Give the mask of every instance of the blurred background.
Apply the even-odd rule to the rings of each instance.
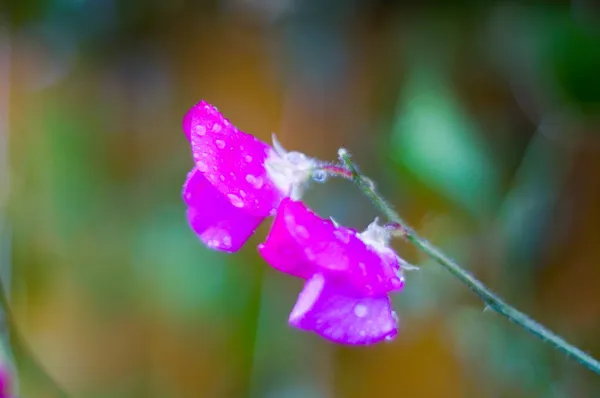
[[[399,253],[422,270],[408,274],[406,290],[392,298],[401,319],[397,340],[368,348],[344,348],[286,326],[287,319],[302,283],[267,268],[255,249],[270,227],[267,221],[241,252],[228,255],[208,251],[188,228],[179,192],[193,159],[180,125],[184,113],[202,98],[213,104],[238,127],[268,142],[275,131],[284,146],[323,159],[335,159],[337,147],[345,146],[401,214],[416,228],[513,304],[591,354],[600,357],[600,7],[596,1],[510,2],[462,1],[450,7],[379,0],[4,0],[0,8],[0,276],[11,314],[1,322],[7,360],[12,357],[20,377],[20,397],[144,398],[227,397],[293,398],[440,397],[600,397],[600,378],[491,312],[447,272],[405,243],[394,242]],[[312,187],[305,199],[318,213],[362,230],[378,214],[354,186],[343,180]]]

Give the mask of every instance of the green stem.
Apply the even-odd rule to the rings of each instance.
[[[47,387],[46,391],[54,393],[54,396],[65,398],[68,396],[64,389],[49,375],[40,362],[35,356],[32,349],[28,345],[24,338],[17,329],[14,315],[12,313],[4,287],[0,280],[0,309],[4,311],[9,333],[10,333],[11,347],[13,356],[17,362],[21,362],[22,368],[26,368],[30,371],[32,376],[36,377],[38,382],[43,380]],[[15,376],[14,382],[16,383],[17,379]]]
[[[600,362],[551,331],[528,316],[508,304],[457,263],[425,239],[419,236],[399,215],[376,190],[371,181],[362,175],[346,150],[341,148],[338,153],[346,171],[340,172],[331,166],[323,168],[331,174],[351,179],[390,221],[398,224],[404,237],[418,248],[445,268],[482,299],[487,307],[506,317],[510,321],[516,324],[540,339],[551,344],[557,349],[594,372],[600,375]]]

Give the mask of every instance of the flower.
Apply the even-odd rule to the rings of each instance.
[[[297,196],[305,182],[309,179],[314,168],[314,161],[297,152],[287,152],[276,141],[272,147],[254,137],[239,130],[214,107],[203,100],[189,110],[183,121],[183,129],[191,145],[195,167],[189,172],[183,187],[182,197],[187,206],[187,218],[191,227],[208,248],[229,252],[238,251],[266,217],[274,214],[282,199],[291,195]]]
[[[280,271],[307,280],[289,319],[290,324],[301,329],[313,331],[326,338],[339,343],[350,344],[369,344],[394,337],[397,331],[396,315],[391,309],[388,293],[401,290],[404,283],[400,262],[394,251],[386,245],[389,237],[385,229],[374,223],[363,233],[337,225],[333,221],[320,218],[301,202],[286,198],[281,202],[271,230],[265,242],[259,246],[259,251],[268,264]]]
[[[10,371],[8,366],[4,363],[0,365],[0,398],[9,398],[13,396],[11,392],[12,390],[12,375]]]

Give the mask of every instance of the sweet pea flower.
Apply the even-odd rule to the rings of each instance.
[[[187,218],[191,227],[205,245],[212,249],[231,253],[239,250],[265,218],[274,214],[282,199],[290,196],[299,197],[304,184],[311,176],[315,167],[313,160],[298,152],[288,152],[274,139],[273,147],[239,130],[213,106],[203,100],[189,110],[183,121],[183,129],[191,145],[195,167],[189,172],[183,187],[182,197],[187,206]]]
[[[268,264],[280,271],[307,280],[289,319],[289,323],[298,328],[315,332],[323,337],[338,343],[357,345],[374,343],[386,339],[391,339],[397,334],[397,320],[388,297],[389,292],[401,290],[404,284],[401,263],[394,251],[387,246],[389,236],[383,227],[373,223],[363,233],[338,225],[330,220],[322,219],[301,202],[286,198],[281,202],[271,230],[265,242],[259,246],[259,251]]]
[[[9,398],[13,397],[12,390],[13,390],[12,381],[12,374],[8,366],[4,363],[0,363],[0,398]]]

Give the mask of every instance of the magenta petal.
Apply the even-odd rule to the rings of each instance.
[[[287,211],[291,208],[287,204],[288,200],[284,199],[273,222],[271,229],[267,237],[266,241],[258,246],[258,250],[267,263],[277,270],[299,278],[308,279],[315,273],[316,268],[307,258],[304,247],[301,243],[293,239],[288,229],[286,222]]]
[[[184,186],[182,195],[184,202],[188,205],[187,217],[189,224],[205,245],[212,249],[228,252],[234,252],[240,249],[256,229],[264,218],[249,213],[242,208],[235,206],[210,183],[197,169],[193,169],[189,174]]]
[[[375,343],[385,339],[390,340],[397,335],[397,323],[396,316],[391,307],[389,299],[386,295],[375,297],[353,297],[327,280],[322,274],[317,274],[307,281],[289,318],[289,322],[292,326],[309,331],[313,331],[325,338],[340,344],[363,345]]]
[[[403,282],[398,274],[399,267],[398,260],[394,252],[387,248],[379,250],[367,244],[360,239],[355,230],[335,225],[331,220],[324,220],[307,208],[303,203],[286,198],[281,202],[271,230],[264,244],[258,247],[268,264],[281,271],[296,276],[307,279],[316,273],[322,273],[329,279],[348,284],[364,295],[375,296],[402,288]]]
[[[228,119],[224,118],[217,108],[205,101],[201,101],[188,111],[184,117],[182,126],[185,134],[188,140],[191,141],[191,135],[194,134],[202,136],[209,132],[216,132],[220,131],[224,128],[228,132],[237,132],[237,129]]]
[[[275,185],[268,176],[264,163],[267,156],[272,149],[265,143],[248,134],[242,132],[221,115],[216,108],[205,102],[200,102],[189,111],[184,118],[183,127],[186,135],[191,141],[193,156],[197,168],[217,191],[221,193],[233,206],[241,209],[245,212],[256,216],[265,217],[274,211],[284,195]]]

